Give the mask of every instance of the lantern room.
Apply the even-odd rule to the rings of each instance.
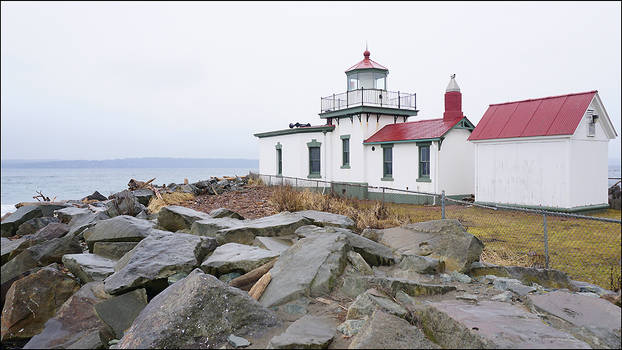
[[[364,55],[364,59],[350,68],[345,72],[347,76],[347,91],[350,91],[360,89],[371,89],[386,90],[388,69],[374,61],[370,59],[370,51],[365,50]]]

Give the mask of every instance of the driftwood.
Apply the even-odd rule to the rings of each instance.
[[[43,195],[41,191],[37,191],[35,192],[39,194],[35,196],[33,196],[33,199],[37,199],[37,201],[52,202],[57,198],[55,197],[52,199],[44,195]],[[40,198],[42,199],[39,199]]]
[[[134,179],[130,179],[129,184],[128,182],[128,187],[131,191],[143,188],[147,188],[151,182],[155,180],[155,178],[152,179],[146,182],[140,181]]]
[[[258,300],[262,295],[271,280],[271,276],[270,271],[268,271],[255,283],[251,289],[250,288],[249,294],[253,299]]]
[[[19,208],[23,206],[36,206],[44,204],[59,205],[64,205],[67,203],[63,202],[53,202],[55,201],[43,202],[40,201],[36,202],[21,202],[14,205],[16,206],[14,207]]]
[[[210,186],[213,191],[215,195],[219,195],[218,194],[212,184],[210,182]]]
[[[228,285],[244,290],[248,290],[264,275],[273,267],[278,258],[276,258],[271,261],[249,272],[230,281]]]

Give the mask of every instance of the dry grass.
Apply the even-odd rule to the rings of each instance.
[[[194,199],[194,195],[190,193],[176,192],[170,193],[162,193],[162,200],[156,197],[152,197],[147,208],[150,213],[157,213],[163,207],[169,205],[177,205],[181,204],[186,201]]]
[[[258,174],[250,173],[249,173],[248,177],[247,186],[252,187],[264,186],[265,184],[261,178]]]

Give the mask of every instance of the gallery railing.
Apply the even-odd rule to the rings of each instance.
[[[335,111],[357,106],[367,106],[384,107],[401,109],[416,110],[416,93],[412,94],[378,89],[362,89],[353,90],[321,98],[321,113]]]

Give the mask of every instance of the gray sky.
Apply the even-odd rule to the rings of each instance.
[[[476,124],[489,104],[597,89],[619,135],[621,128],[621,32],[620,3],[384,3],[176,3],[1,3],[1,158],[6,159],[100,159],[138,157],[258,158],[257,140],[252,133],[287,128],[289,121],[319,123],[320,97],[346,91],[345,69],[361,60],[367,40],[372,59],[389,68],[388,89],[416,93],[421,118],[442,118],[444,90],[453,72],[463,92],[463,111]],[[620,137],[610,143],[609,158],[620,158]]]

